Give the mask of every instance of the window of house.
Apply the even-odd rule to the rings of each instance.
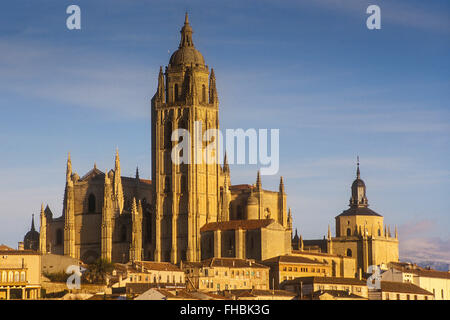
[[[347,249],[347,256],[352,257],[352,250],[351,249]]]

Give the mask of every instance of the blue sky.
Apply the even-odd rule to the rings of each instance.
[[[279,174],[284,176],[288,202],[294,214],[294,225],[305,238],[323,237],[329,223],[334,229],[334,217],[347,207],[355,171],[356,156],[360,155],[362,178],[366,181],[368,198],[372,209],[384,215],[386,224],[399,225],[402,255],[450,262],[450,82],[450,3],[446,1],[366,1],[362,0],[272,1],[55,1],[16,1],[3,3],[0,15],[0,137],[0,242],[15,247],[29,228],[32,213],[38,215],[41,202],[48,203],[56,216],[61,214],[67,152],[71,151],[74,170],[81,176],[96,163],[101,170],[113,168],[115,148],[119,146],[123,175],[133,175],[138,164],[142,177],[150,178],[150,99],[155,91],[159,65],[167,65],[171,53],[177,48],[185,10],[189,11],[195,45],[203,54],[207,64],[215,69],[220,103],[221,128],[280,128],[280,170],[278,176],[263,176],[263,188],[278,189]],[[257,166],[232,166],[232,184],[255,182]],[[66,28],[66,9],[71,3],[81,6],[82,31],[71,31]],[[381,7],[382,29],[373,31],[366,29],[366,8],[371,3]]]

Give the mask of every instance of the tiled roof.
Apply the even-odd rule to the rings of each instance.
[[[3,244],[1,244],[0,247],[0,251],[15,250],[15,249],[9,247]]]
[[[386,292],[407,293],[416,294],[429,295],[433,295],[432,293],[415,285],[411,283],[401,282],[381,281],[381,291]]]
[[[143,261],[135,261],[134,263],[137,269],[140,270],[141,266],[148,270],[167,271],[177,271],[182,272],[182,270],[177,266],[171,263],[167,262],[163,262]]]
[[[16,250],[9,248],[10,249],[2,250],[0,248],[0,255],[4,254],[5,255],[40,255],[40,252],[31,250]]]
[[[290,263],[305,264],[322,265],[326,265],[326,263],[313,260],[305,257],[288,255],[282,255],[284,256],[279,256],[268,259],[263,261],[265,263]]]
[[[266,227],[276,221],[272,219],[256,219],[254,220],[233,220],[221,222],[214,222],[206,224],[201,228],[201,232],[219,230],[234,230],[240,228],[246,230],[257,229]]]
[[[317,252],[313,252],[298,250],[292,250],[292,254],[306,255],[310,255],[315,256],[313,255],[320,256],[334,258],[340,257],[341,256],[332,254]]]
[[[364,286],[367,284],[366,281],[361,280],[354,278],[331,277],[300,277],[293,279],[284,281],[284,284],[297,284],[301,282],[306,283],[311,283],[330,284],[353,285],[357,285]]]
[[[367,300],[367,298],[362,297],[344,290],[319,290],[321,291],[316,291],[313,293],[313,297],[318,297],[325,293],[337,298],[343,298],[358,299],[362,299]]]
[[[185,265],[187,266],[200,267],[218,267],[239,268],[256,268],[269,269],[269,267],[255,262],[255,261],[249,259],[227,258],[217,258],[213,258],[207,259],[200,262],[186,262]]]
[[[434,270],[435,269],[426,269],[418,266],[405,263],[391,263],[391,266],[395,269],[400,270],[407,273],[412,273],[422,277],[437,278],[450,279],[450,272]]]
[[[289,291],[283,290],[272,290],[250,289],[239,289],[237,290],[230,290],[231,294],[236,296],[237,297],[248,297],[269,296],[283,296],[294,297],[297,295],[294,293]]]
[[[246,184],[240,184],[238,185],[232,185],[228,188],[231,190],[244,190],[251,189],[252,187],[252,185]]]
[[[370,209],[366,207],[352,207],[348,209],[343,211],[339,216],[353,216],[357,215],[370,216],[380,216],[381,218],[381,215]]]

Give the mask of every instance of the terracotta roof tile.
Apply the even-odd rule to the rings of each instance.
[[[307,264],[322,265],[326,265],[326,263],[307,258],[306,257],[287,255],[282,255],[284,256],[279,256],[268,259],[263,261],[265,263],[290,263]]]
[[[407,293],[416,294],[429,295],[433,295],[432,293],[415,285],[411,283],[397,282],[385,281],[381,281],[381,290],[384,292],[390,292]]]
[[[221,222],[214,222],[206,224],[201,228],[201,232],[219,230],[234,230],[240,228],[246,230],[257,229],[266,227],[276,221],[272,219],[257,219],[255,220],[233,220]]]

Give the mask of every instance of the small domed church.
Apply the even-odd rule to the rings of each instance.
[[[178,49],[174,52],[165,68],[160,67],[157,83],[157,89],[151,101],[151,129],[152,175],[151,180],[140,178],[138,169],[134,177],[122,176],[118,149],[115,155],[113,169],[102,171],[95,166],[81,178],[73,169],[70,153],[67,160],[66,179],[62,216],[54,217],[49,207],[42,206],[40,216],[40,233],[32,234],[33,239],[39,234],[39,250],[43,253],[51,253],[69,256],[88,263],[100,258],[122,263],[139,260],[168,261],[174,263],[182,261],[199,261],[212,256],[250,258],[261,260],[291,252],[292,216],[286,205],[286,196],[282,176],[280,180],[279,190],[273,191],[263,189],[259,171],[254,184],[232,185],[229,166],[226,157],[221,165],[219,160],[212,164],[177,164],[171,161],[171,152],[175,144],[171,137],[173,130],[180,128],[193,132],[195,122],[202,122],[202,134],[209,129],[219,129],[219,100],[214,69],[206,65],[203,55],[194,47],[193,31],[186,13]],[[191,149],[197,148],[198,141],[192,134]],[[217,140],[215,150],[221,150]]]
[[[369,266],[374,265],[381,266],[385,266],[390,262],[397,262],[399,258],[398,236],[397,227],[392,233],[390,226],[385,225],[383,216],[369,208],[368,199],[366,195],[366,184],[361,178],[359,163],[358,158],[356,174],[356,178],[352,184],[351,189],[351,197],[349,203],[349,208],[345,210],[335,217],[335,237],[332,237],[330,226],[326,238],[317,240],[303,240],[301,236],[299,237],[296,230],[293,242],[293,250],[309,251],[313,251],[343,256],[353,257],[356,261],[356,269],[363,273],[367,272]]]

